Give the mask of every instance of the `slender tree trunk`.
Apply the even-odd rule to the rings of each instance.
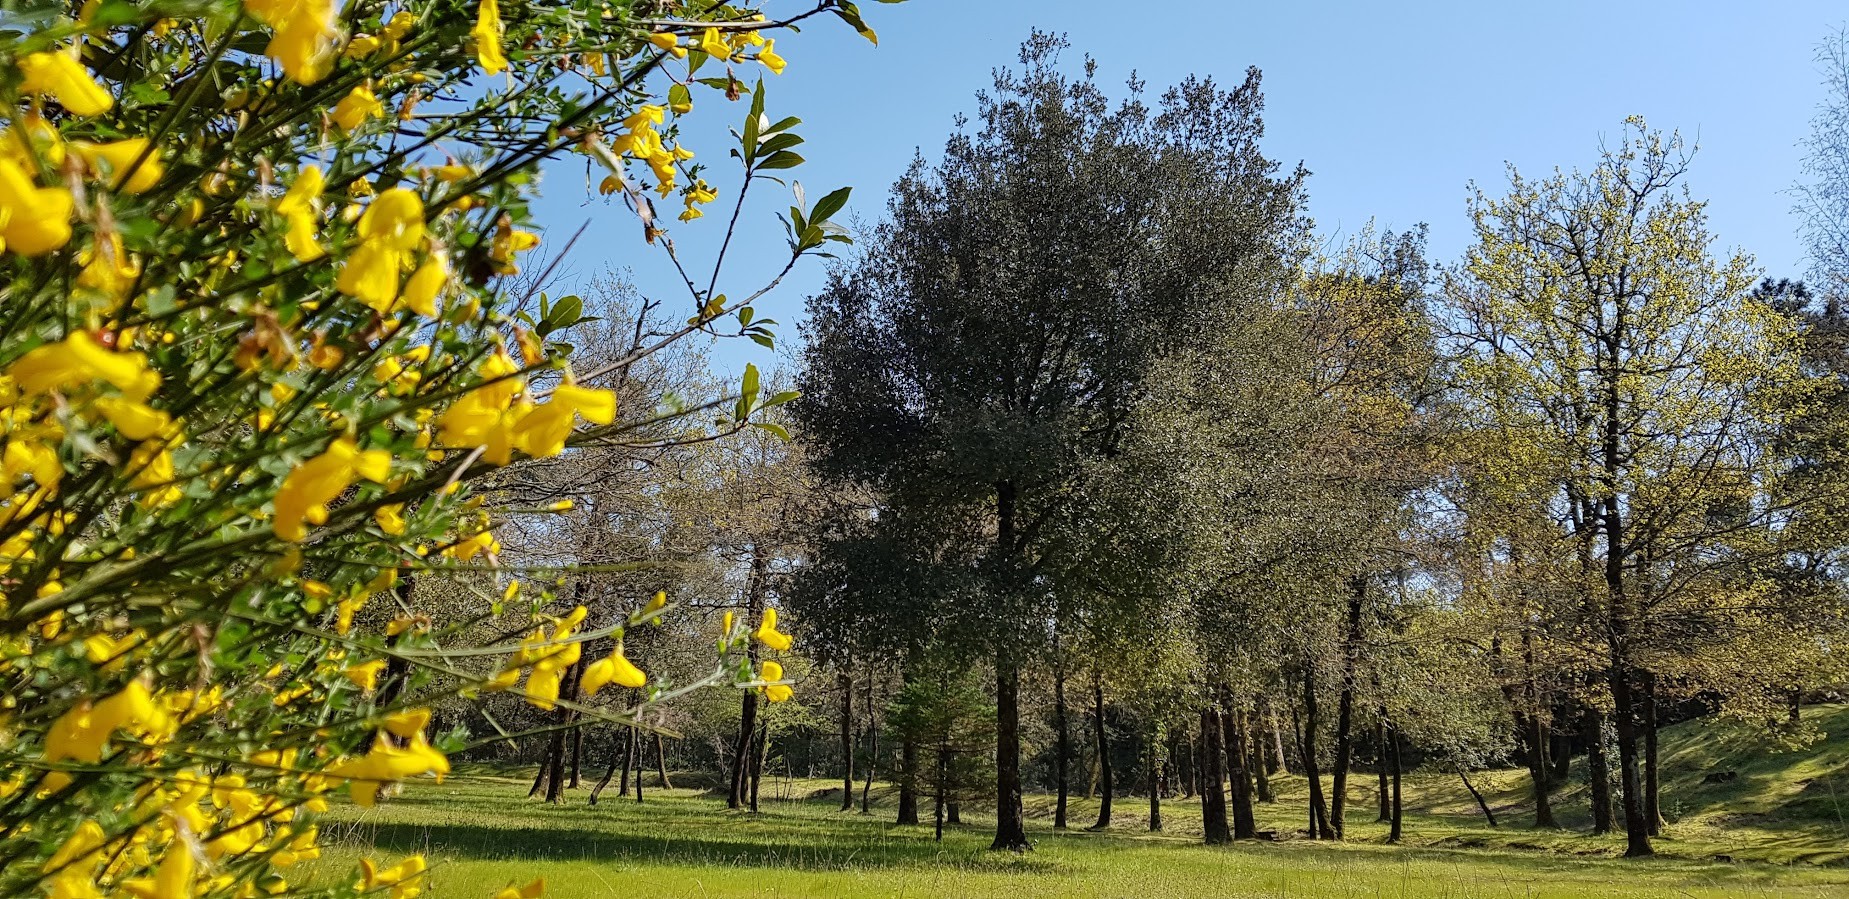
[[[1582,737],[1586,743],[1589,790],[1594,834],[1608,834],[1613,827],[1611,780],[1608,760],[1604,743],[1604,713],[1596,707],[1588,704],[1583,712]]]
[[[1376,823],[1388,823],[1391,818],[1390,790],[1385,729],[1386,710],[1383,706],[1380,710],[1381,723],[1376,724],[1373,736],[1375,764],[1377,770],[1378,814]]]
[[[1271,741],[1272,757],[1270,773],[1289,775],[1286,746],[1282,727],[1274,705],[1267,699],[1265,703],[1265,710]]]
[[[879,742],[878,717],[875,689],[877,678],[870,675],[868,679],[867,696],[868,738],[869,756],[861,798],[860,811],[863,815],[870,814],[870,790],[875,777],[879,758]]]
[[[1275,803],[1276,799],[1270,784],[1269,763],[1265,760],[1266,750],[1266,741],[1264,737],[1264,730],[1257,720],[1257,716],[1255,712],[1247,719],[1250,733],[1249,747],[1251,753],[1249,757],[1251,773],[1255,776],[1257,801],[1267,804]]]
[[[1065,830],[1068,825],[1069,783],[1071,748],[1067,698],[1065,689],[1066,681],[1064,661],[1056,662],[1054,683],[1055,701],[1054,711],[1056,739],[1055,769],[1056,801],[1053,826],[1057,830]]]
[[[633,729],[629,729],[623,758],[621,779],[619,787],[619,797],[625,797],[629,795],[631,777],[636,757],[637,734]]]
[[[589,805],[596,805],[600,795],[614,777],[619,766],[621,752],[612,755],[611,761],[604,775],[593,788],[588,799]]]
[[[1649,827],[1643,803],[1637,728],[1637,706],[1632,683],[1633,671],[1620,659],[1614,659],[1611,668],[1610,681],[1614,702],[1614,720],[1619,751],[1621,796],[1627,840],[1626,857],[1639,857],[1652,855],[1654,851],[1650,841]]]
[[[754,813],[759,812],[759,792],[764,769],[769,756],[769,742],[768,721],[760,721],[757,750],[753,757],[749,790],[749,808]]]
[[[942,842],[946,813],[946,796],[949,773],[949,752],[947,747],[940,747],[938,754],[937,774],[934,792],[934,841]]]
[[[537,771],[535,779],[532,784],[527,795],[528,800],[539,795],[546,787],[551,766],[551,756],[549,750],[542,758]]]
[[[658,774],[660,781],[660,785],[664,790],[672,788],[665,756],[665,748],[663,736],[657,732],[654,737]]]
[[[996,671],[997,724],[997,830],[990,849],[1023,852],[1032,850],[1026,835],[1020,769],[1019,696],[1019,673],[1011,661],[1003,660]]]
[[[1179,742],[1182,777],[1183,799],[1193,798],[1199,791],[1199,764],[1196,748],[1196,740],[1185,726]]]
[[[1256,837],[1256,826],[1252,801],[1252,791],[1246,752],[1245,713],[1228,695],[1221,714],[1222,742],[1229,778],[1234,839],[1251,839]]]
[[[740,727],[734,745],[727,808],[738,809],[747,805],[751,756],[751,745],[757,727],[758,695],[756,690],[743,690],[742,694]],[[761,618],[764,606],[764,594],[768,561],[762,549],[754,545],[746,592],[746,625]],[[748,656],[752,669],[757,670],[758,650],[755,641],[749,641]]]
[[[1643,672],[1641,676],[1643,687],[1643,723],[1644,755],[1643,760],[1644,790],[1644,811],[1650,836],[1660,836],[1663,820],[1660,812],[1659,791],[1659,775],[1657,679],[1654,673]]]
[[[1330,819],[1321,781],[1316,740],[1317,712],[1314,665],[1312,661],[1305,665],[1303,681],[1304,689],[1304,716],[1300,736],[1301,760],[1310,791],[1309,820],[1311,839],[1335,839],[1335,834]]]
[[[1549,728],[1551,744],[1550,755],[1551,762],[1550,783],[1558,785],[1568,782],[1571,778],[1572,744],[1572,735],[1571,730],[1558,726],[1564,722],[1560,710],[1555,710]]]
[[[1367,585],[1365,577],[1351,578],[1347,615],[1347,628],[1344,636],[1342,660],[1343,669],[1335,736],[1335,755],[1330,803],[1330,820],[1336,839],[1344,838],[1347,783],[1353,750],[1352,730],[1356,672],[1359,666],[1362,637],[1361,628]]]
[[[644,802],[643,781],[643,766],[646,761],[646,745],[643,740],[642,734],[638,731],[632,736],[630,756],[634,763],[634,794],[637,804]]]
[[[917,746],[911,735],[905,735],[901,747],[901,760],[899,776],[899,787],[897,823],[903,825],[915,825],[919,823],[917,804]]]
[[[1156,734],[1152,734],[1147,741],[1146,775],[1148,786],[1148,829],[1152,832],[1159,832],[1163,829],[1161,809],[1162,783],[1162,770],[1163,766],[1161,742]]]
[[[551,732],[546,758],[546,780],[545,801],[550,804],[561,804],[566,775],[567,731],[562,729]],[[575,702],[578,664],[573,663],[564,674],[564,698]],[[569,725],[576,719],[576,713],[572,710],[561,706],[555,710],[554,715],[558,725]]]
[[[1095,726],[1094,735],[1099,762],[1101,803],[1098,819],[1089,830],[1096,831],[1108,829],[1111,823],[1114,791],[1114,774],[1105,716],[1106,710],[1100,677],[1094,672],[1093,679],[1094,718]]]
[[[1402,768],[1401,740],[1397,727],[1388,727],[1390,764],[1392,769],[1391,776],[1392,814],[1388,842],[1393,843],[1401,842],[1403,832],[1403,804],[1401,788]]]
[[[573,730],[571,740],[571,752],[570,756],[568,789],[579,789],[581,785],[582,759],[584,737],[583,728]]]
[[[1464,785],[1485,817],[1489,827],[1496,828],[1498,825],[1492,810],[1482,795],[1472,783],[1463,767],[1459,764],[1457,771]],[[1388,816],[1386,820],[1391,820],[1391,812],[1390,805],[1382,809]]]
[[[841,716],[840,720],[843,781],[843,792],[840,811],[849,811],[853,808],[855,723],[853,705],[853,684],[850,670],[845,664],[840,671],[841,698]]]
[[[1210,845],[1230,843],[1232,838],[1228,823],[1222,772],[1220,761],[1223,754],[1221,746],[1222,734],[1218,711],[1212,704],[1203,706],[1201,715],[1200,790],[1202,801],[1204,841]]]
[[[1032,847],[1026,836],[1020,765],[1021,743],[1020,734],[1019,695],[1020,677],[1012,646],[998,645],[995,662],[997,741],[996,764],[996,830],[991,849],[1018,852],[1030,851]],[[1016,551],[1015,517],[1016,486],[1011,482],[997,483],[997,561],[1002,576],[1012,582],[1009,573]]]

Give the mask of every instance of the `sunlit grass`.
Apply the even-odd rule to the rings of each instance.
[[[1503,826],[1490,830],[1453,776],[1425,773],[1409,779],[1406,845],[1387,846],[1385,825],[1373,823],[1372,777],[1359,777],[1351,795],[1348,842],[1334,846],[1294,838],[1219,848],[1200,845],[1197,803],[1164,802],[1165,833],[1146,832],[1147,798],[1120,797],[1109,833],[1083,832],[1097,817],[1097,801],[1074,800],[1068,833],[1050,829],[1051,797],[1029,797],[1030,828],[1037,850],[1024,857],[987,852],[987,820],[970,814],[937,844],[929,826],[892,826],[889,792],[876,789],[874,814],[843,813],[828,781],[766,780],[763,814],[728,813],[720,800],[699,791],[649,789],[642,804],[608,795],[594,808],[579,789],[558,807],[525,798],[527,779],[475,770],[441,785],[422,783],[371,811],[341,805],[323,826],[334,848],[313,873],[324,880],[342,876],[363,851],[387,858],[423,851],[435,865],[429,897],[486,897],[502,885],[543,875],[557,899],[602,896],[870,896],[1385,897],[1820,897],[1849,895],[1849,868],[1841,867],[1849,834],[1828,815],[1830,790],[1846,790],[1848,707],[1814,710],[1832,736],[1824,744],[1784,755],[1700,725],[1667,734],[1665,755],[1678,765],[1663,794],[1684,811],[1659,844],[1666,857],[1638,862],[1619,859],[1620,837],[1593,838],[1580,829],[1534,830],[1524,805],[1525,782],[1519,772],[1486,772],[1474,778],[1497,808]],[[1303,780],[1281,779],[1279,804],[1259,806],[1259,826],[1292,838],[1303,826]],[[1583,799],[1567,788],[1558,800],[1564,824],[1583,825]],[[1710,770],[1739,771],[1732,784],[1701,785]]]

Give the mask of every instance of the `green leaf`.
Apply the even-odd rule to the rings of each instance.
[[[741,398],[746,404],[748,409],[755,404],[760,388],[760,376],[758,370],[754,364],[748,363],[743,376],[741,388]]]
[[[851,191],[851,187],[843,187],[825,196],[817,202],[810,216],[810,224],[818,224],[828,221],[835,213],[845,206]]]
[[[791,390],[792,391],[782,391],[774,395],[764,403],[762,408],[768,408],[784,404],[799,398],[801,396],[800,392]]]
[[[752,333],[749,336],[754,342],[768,349],[775,349],[775,341],[772,335],[765,333]]]
[[[690,92],[685,84],[675,83],[670,86],[667,96],[670,107],[690,107],[692,102]]]
[[[755,313],[752,307],[746,306],[740,308],[737,313],[738,320],[741,327],[747,327],[750,325]]]
[[[755,167],[760,170],[769,170],[793,168],[801,164],[805,161],[803,157],[790,150],[781,150],[772,154]]]
[[[779,424],[768,422],[753,422],[751,426],[761,429],[778,437],[783,440],[788,441],[792,439],[788,430]]]
[[[781,133],[767,139],[760,146],[760,152],[768,154],[793,147],[803,143],[804,139],[798,135],[791,133]]]

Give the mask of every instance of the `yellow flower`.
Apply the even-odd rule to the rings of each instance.
[[[676,58],[683,58],[688,53],[687,49],[679,44],[678,36],[669,32],[652,32],[647,37],[648,42],[656,48],[667,51]]]
[[[436,300],[447,286],[450,270],[446,254],[433,251],[405,282],[402,294],[402,300],[406,308],[427,318],[435,318],[438,314]]]
[[[699,40],[698,48],[717,60],[729,62],[733,51],[731,46],[721,35],[718,29],[713,27],[708,27],[703,32]]]
[[[114,386],[130,399],[144,402],[160,384],[159,375],[148,368],[145,357],[141,353],[113,351],[98,344],[86,331],[72,331],[62,342],[38,346],[14,362],[7,372],[21,391],[30,396],[85,387],[101,380]]]
[[[593,663],[585,669],[580,685],[586,698],[590,698],[608,684],[634,689],[646,686],[647,675],[625,658],[620,645],[609,657]]]
[[[31,95],[52,97],[72,113],[82,116],[95,116],[107,111],[113,106],[113,99],[94,79],[78,60],[64,52],[50,51],[30,54],[19,59],[18,65],[22,78],[21,91]]]
[[[284,480],[275,497],[274,531],[284,540],[299,541],[307,536],[306,524],[319,525],[327,519],[326,503],[333,501],[359,477],[381,483],[389,476],[391,456],[387,451],[378,449],[360,451],[353,438],[342,438],[333,442],[324,453],[295,468]]]
[[[70,148],[97,175],[113,175],[112,188],[132,194],[140,194],[156,186],[165,171],[157,153],[149,153],[149,140],[143,136],[101,144],[79,141],[70,142]]]
[[[425,236],[425,208],[421,199],[415,192],[406,188],[392,188],[378,195],[359,218],[357,228],[359,236],[363,241],[380,242],[400,251],[410,251],[419,248]]]
[[[758,61],[764,65],[775,74],[781,75],[786,66],[786,61],[779,55],[774,52],[774,39],[767,39],[759,51],[757,57]]]
[[[119,234],[98,235],[95,245],[81,252],[78,261],[84,265],[76,280],[79,285],[105,294],[117,302],[126,298],[141,270],[139,264],[131,259],[124,248]]]
[[[272,27],[275,33],[264,51],[266,55],[278,61],[287,77],[301,84],[310,84],[320,80],[331,68],[339,33],[334,0],[245,0],[244,7],[258,20]]]
[[[106,836],[101,826],[93,820],[85,819],[41,868],[44,873],[52,873],[75,863],[87,868],[102,858],[96,852],[106,844]]]
[[[74,212],[74,201],[69,191],[61,187],[37,188],[19,164],[10,159],[0,158],[0,242],[4,248],[25,256],[41,255],[61,247],[70,240],[71,232],[70,222]]]
[[[773,684],[762,688],[766,697],[771,703],[780,703],[793,697],[793,689],[786,685]],[[760,680],[767,681],[779,681],[783,679],[783,670],[780,664],[774,661],[766,661],[761,664],[760,671]]]
[[[298,262],[308,262],[321,257],[325,253],[316,241],[315,226],[319,212],[318,202],[325,185],[323,171],[317,166],[303,166],[288,190],[275,206],[275,211],[286,219],[287,227],[285,241],[288,249]]]
[[[366,85],[356,87],[337,103],[331,115],[336,124],[344,131],[350,132],[356,129],[369,118],[382,117],[385,112],[383,105]]]
[[[446,775],[450,770],[449,762],[443,754],[430,746],[421,733],[417,733],[401,748],[382,735],[376,739],[371,749],[365,756],[337,763],[326,769],[329,775],[348,780],[352,797],[357,804],[370,808],[384,783],[398,781],[425,774]],[[377,879],[371,885],[395,883],[395,880]]]
[[[427,708],[413,708],[399,711],[386,716],[382,725],[385,730],[393,735],[407,740],[411,739],[424,730],[431,718],[431,710]]]
[[[503,25],[499,11],[498,0],[479,0],[476,22],[470,32],[475,44],[475,55],[485,74],[494,75],[506,69],[508,64],[502,46]]]
[[[405,529],[405,522],[402,516],[403,504],[393,504],[380,507],[374,513],[375,521],[384,533],[394,536],[401,535]]]
[[[760,625],[753,635],[760,642],[772,649],[780,651],[788,651],[793,643],[790,636],[777,630],[778,614],[776,608],[765,608]]]
[[[375,660],[346,668],[343,673],[348,680],[365,692],[371,692],[376,688],[378,677],[387,664],[384,660]]]
[[[548,401],[522,416],[513,429],[514,446],[529,455],[538,458],[549,457],[562,452],[573,430],[576,417],[580,416],[595,424],[610,424],[614,419],[616,404],[615,394],[611,391],[564,384],[554,390]]]
[[[95,400],[95,408],[116,427],[117,431],[130,440],[141,441],[152,437],[167,429],[171,422],[167,414],[134,400],[116,396],[103,396]]]
[[[337,290],[355,298],[382,315],[390,312],[399,295],[399,275],[404,263],[404,253],[382,242],[363,241],[344,262],[336,282]]]

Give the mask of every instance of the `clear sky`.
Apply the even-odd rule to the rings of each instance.
[[[1495,193],[1510,162],[1532,175],[1594,163],[1601,138],[1618,134],[1626,115],[1643,115],[1654,128],[1677,129],[1699,145],[1689,184],[1708,207],[1721,248],[1744,248],[1773,276],[1799,275],[1805,264],[1785,190],[1799,177],[1800,142],[1822,92],[1814,45],[1849,18],[1842,0],[1658,0],[1438,2],[1174,2],[1141,4],[1090,0],[913,0],[896,6],[861,0],[862,11],[881,36],[876,49],[830,18],[777,42],[789,70],[766,78],[770,116],[800,115],[808,163],[795,171],[812,200],[836,186],[854,185],[849,211],[872,220],[883,214],[887,189],[918,150],[931,159],[996,67],[1014,63],[1018,45],[1034,27],[1068,34],[1074,67],[1086,53],[1098,59],[1100,82],[1117,91],[1134,70],[1154,93],[1193,71],[1233,85],[1252,64],[1265,73],[1267,152],[1287,166],[1302,161],[1310,170],[1310,211],[1324,236],[1355,231],[1371,218],[1394,230],[1429,222],[1434,260],[1453,261],[1469,239],[1464,199],[1473,180]],[[555,250],[583,222],[591,224],[566,264],[565,286],[608,266],[629,269],[643,290],[692,308],[662,255],[643,246],[634,217],[618,206],[586,199],[582,162],[549,169],[539,213]],[[789,204],[771,183],[760,202],[750,204],[719,289],[736,297],[782,265],[783,237],[771,214]],[[810,261],[758,308],[782,322],[785,345],[791,344],[803,299],[821,281],[821,263]],[[673,230],[684,257],[705,264],[724,225],[721,214]],[[712,126],[737,124],[745,110],[704,91],[696,94],[696,116]],[[715,354],[721,366],[776,365],[775,356],[745,341],[731,341]],[[693,131],[694,145],[716,167],[726,163],[719,133]],[[772,11],[806,9],[808,0],[783,0]]]

